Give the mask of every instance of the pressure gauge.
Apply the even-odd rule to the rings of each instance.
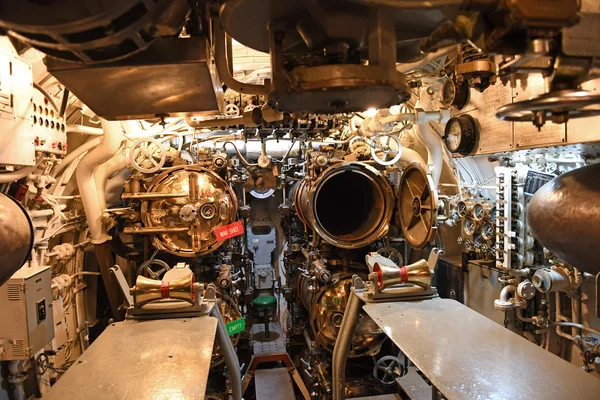
[[[492,240],[495,236],[495,224],[491,221],[487,220],[489,221],[484,222],[483,227],[482,225],[481,235],[484,240]]]
[[[453,153],[458,153],[462,155],[466,155],[470,154],[476,144],[478,135],[479,133],[475,119],[468,115],[463,115],[451,118],[446,125],[445,129],[444,140],[449,151]]]
[[[462,200],[457,203],[457,214],[460,218],[464,218],[466,217],[472,212],[474,205],[473,201],[469,200]]]
[[[447,79],[444,84],[442,88],[442,102],[446,107],[455,106],[460,110],[467,104],[469,97],[469,89],[466,83],[456,84],[452,79]]]
[[[473,210],[473,219],[479,222],[483,221],[483,220],[488,218],[490,217],[492,208],[490,204],[486,203],[478,203],[474,205]]]
[[[463,230],[466,236],[473,236],[477,230],[477,223],[471,218],[466,218],[463,224]]]

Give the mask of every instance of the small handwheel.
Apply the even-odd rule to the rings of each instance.
[[[167,152],[157,140],[153,139],[142,139],[135,143],[130,152],[130,162],[140,172],[149,174],[157,172],[164,166],[166,158]],[[154,157],[158,150],[159,153],[160,161],[156,161]],[[146,161],[154,166],[150,168],[145,167]]]
[[[404,104],[402,105],[401,105],[399,109],[399,113],[404,113],[409,114],[407,113],[411,113],[414,111],[411,108]],[[413,126],[413,122],[406,120],[402,120],[404,121],[400,121],[401,125],[405,126],[405,129],[408,130],[412,128]]]
[[[153,279],[161,279],[164,274],[172,268],[165,262],[157,259],[152,259],[154,260],[149,260],[141,264],[138,269],[137,274]]]
[[[229,116],[238,116],[240,111],[238,106],[236,104],[230,103],[231,104],[227,104],[225,110],[225,114]]]
[[[401,362],[397,357],[391,356],[384,356],[376,362],[373,371],[373,377],[383,384],[388,385],[394,384],[398,378],[402,377],[405,373],[404,367]]]
[[[369,154],[370,147],[368,143],[361,137],[357,136],[357,137],[352,138],[349,143],[349,152],[360,156],[365,156]]]
[[[43,375],[48,369],[50,365],[49,356],[45,353],[40,353],[36,358],[36,362],[37,366],[36,367],[38,375]]]
[[[371,156],[378,164],[386,166],[393,165],[399,161],[401,157],[402,153],[402,145],[399,138],[393,135],[390,135],[379,138],[379,144],[376,139],[371,145]],[[392,149],[390,146],[390,138],[396,143],[396,148]],[[388,159],[391,154],[392,158]]]

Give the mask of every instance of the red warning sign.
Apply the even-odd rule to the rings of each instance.
[[[242,221],[236,221],[234,223],[220,227],[216,228],[214,231],[215,236],[218,241],[223,241],[236,236],[242,235],[244,232],[244,227]]]

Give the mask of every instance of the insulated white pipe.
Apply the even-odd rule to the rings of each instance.
[[[0,184],[13,182],[21,179],[27,176],[36,169],[36,165],[31,167],[24,167],[16,171],[10,172],[0,173]]]
[[[418,163],[424,167],[428,166],[427,165],[421,155],[417,152],[416,151],[406,147],[403,147],[401,157],[397,164],[397,165],[401,163],[410,163],[414,162]]]
[[[40,210],[28,210],[28,213],[32,219],[35,218],[47,217],[52,215],[54,214],[54,210],[50,209],[44,209]],[[67,205],[65,204],[60,204],[58,208],[62,211],[66,209]]]
[[[509,298],[508,295],[511,293],[516,292],[516,286],[512,285],[507,285],[501,290],[500,297],[500,301],[504,302],[504,303],[508,302]]]
[[[434,191],[438,186],[442,170],[443,160],[443,145],[441,137],[430,128],[429,122],[427,122],[415,126],[415,132],[417,137],[423,144],[427,148],[428,154],[427,164],[431,174],[434,187],[433,186]],[[431,99],[424,88],[421,94],[420,99],[415,106],[416,109],[420,108],[427,111],[432,109]]]
[[[106,185],[109,177],[113,175],[116,172],[120,171],[129,165],[129,149],[125,149],[117,152],[114,156],[104,163],[97,167],[96,171],[94,173],[94,178],[96,189],[96,194],[101,204],[102,210],[107,208],[105,192],[106,192]]]
[[[94,173],[98,166],[113,157],[119,149],[121,144],[122,138],[121,123],[114,121],[107,121],[100,118],[104,134],[102,142],[96,147],[82,158],[76,172],[76,178],[78,186],[85,212],[91,237],[92,244],[100,244],[104,243],[110,239],[103,226],[102,219],[104,201],[97,195],[96,184],[94,178]],[[101,197],[105,197],[103,192]]]
[[[87,141],[72,151],[62,160],[60,164],[58,164],[52,174],[54,176],[56,176],[73,161],[78,157],[101,143],[103,140],[103,138],[99,137]]]
[[[92,135],[99,136],[103,135],[103,131],[101,128],[97,128],[81,125],[73,124],[67,125],[66,132],[67,133],[77,133],[85,135]]]

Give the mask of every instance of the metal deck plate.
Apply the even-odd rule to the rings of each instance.
[[[368,304],[363,307],[366,312],[395,343],[449,400],[460,399],[508,399],[512,400],[551,399],[597,400],[600,395],[600,381],[558,357],[542,349],[458,302],[448,299],[434,299],[418,302],[408,302]]]
[[[90,347],[51,389],[44,399],[53,400],[75,399],[82,400],[99,400],[110,399],[129,400],[184,399],[204,399],[205,394],[217,324],[216,318],[206,316],[197,318],[152,320],[148,321],[124,321],[108,327]]]
[[[411,400],[432,400],[432,389],[430,385],[418,374],[416,368],[413,366],[409,366],[406,375],[398,379],[397,378],[397,382],[402,388],[402,389]]]
[[[256,356],[272,354],[285,354],[286,352],[285,344],[282,330],[280,324],[276,323],[269,323],[269,331],[277,334],[278,338],[274,340],[262,342],[254,340],[253,343],[254,351],[254,355]],[[263,323],[257,323],[252,326],[252,336],[265,331]]]
[[[262,400],[291,399],[295,399],[294,389],[290,374],[286,368],[276,368],[272,369],[263,369],[256,370],[254,377],[256,392],[256,400]]]

